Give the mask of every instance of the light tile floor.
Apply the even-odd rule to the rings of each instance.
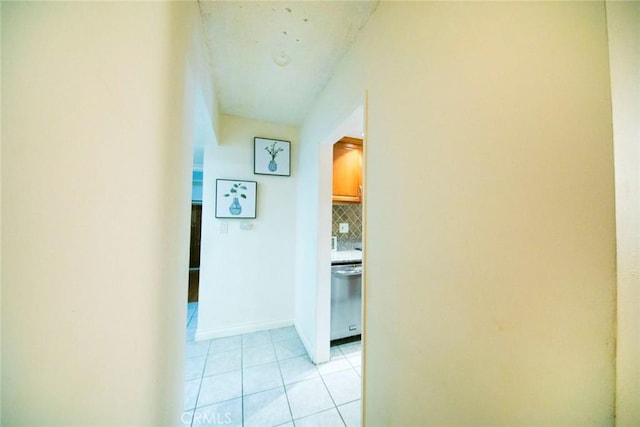
[[[361,382],[361,345],[359,341],[337,346],[331,348],[331,361],[318,365],[312,363],[294,327],[289,327],[205,341],[194,342],[194,338],[197,321],[197,303],[188,303],[184,412],[182,419],[183,426],[219,425],[253,427],[307,427],[360,426]]]

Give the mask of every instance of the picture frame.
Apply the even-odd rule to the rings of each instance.
[[[252,218],[256,218],[257,192],[257,182],[252,181],[229,179],[216,179],[216,189],[215,218],[239,218],[243,219]]]
[[[254,137],[254,174],[267,175],[290,176],[291,150],[291,142],[282,140],[273,139],[258,137]]]

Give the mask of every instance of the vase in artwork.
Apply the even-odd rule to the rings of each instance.
[[[272,172],[275,172],[277,169],[277,164],[275,160],[273,159],[269,162],[268,166],[268,170]]]
[[[239,202],[237,197],[233,197],[233,201],[229,207],[229,211],[231,215],[239,215],[242,211],[242,207]]]

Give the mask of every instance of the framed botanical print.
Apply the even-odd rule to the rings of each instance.
[[[254,140],[254,174],[290,176],[291,143],[287,141],[255,137]]]
[[[215,218],[256,218],[257,182],[253,181],[234,180],[224,179],[216,179],[216,195]]]

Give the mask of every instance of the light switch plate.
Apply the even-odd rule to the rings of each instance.
[[[349,232],[349,224],[347,223],[340,223],[339,226],[339,232],[344,234]]]
[[[221,223],[220,221],[220,234],[224,234],[228,233],[228,224],[226,221],[222,221]]]

